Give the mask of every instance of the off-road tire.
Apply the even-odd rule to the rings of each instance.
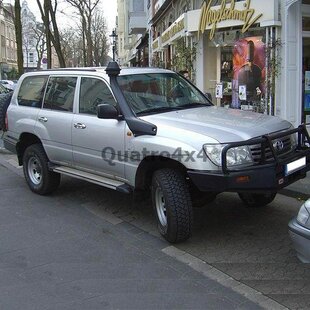
[[[179,171],[166,168],[157,171],[153,174],[152,183],[152,202],[155,214],[157,219],[159,232],[166,240],[172,243],[175,243],[187,240],[191,235],[193,214],[192,213],[192,205],[189,190],[184,176]],[[166,223],[162,223],[164,222],[158,210],[160,204],[158,201],[160,196],[162,196],[162,201],[165,210],[163,215],[166,219]]]
[[[54,191],[59,186],[60,180],[60,174],[53,172],[48,169],[48,163],[49,161],[45,152],[41,144],[33,144],[26,148],[23,157],[23,169],[25,178],[28,185],[31,190],[36,193],[41,195],[45,195],[50,193]]]
[[[238,193],[238,194],[240,198],[246,206],[256,208],[263,207],[267,205],[273,201],[275,199],[277,192],[268,192],[266,193]]]
[[[13,92],[11,92],[4,95],[0,95],[0,130],[3,130],[5,127],[5,120],[6,112],[10,103]]]

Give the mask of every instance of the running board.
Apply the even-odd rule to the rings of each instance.
[[[96,175],[83,171],[78,170],[73,168],[61,166],[51,166],[50,169],[55,172],[67,175],[76,178],[88,181],[89,182],[109,188],[123,193],[130,194],[132,191],[131,187],[127,184],[124,183],[120,181],[110,179],[102,176]]]

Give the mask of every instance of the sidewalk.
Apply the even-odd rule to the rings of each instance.
[[[310,171],[308,174],[307,172],[307,177],[296,182],[288,186],[279,192],[281,193],[281,194],[292,197],[304,199],[303,200],[310,198]],[[4,148],[3,145],[3,140],[1,139],[2,133],[2,131],[0,131],[0,153],[7,152]]]

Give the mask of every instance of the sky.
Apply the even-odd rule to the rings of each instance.
[[[108,33],[111,33],[113,28],[115,28],[115,21],[117,13],[117,0],[101,0],[99,6],[102,10],[107,22]],[[74,21],[73,15],[68,8],[69,8],[69,4],[64,4],[65,0],[58,0],[59,5],[59,9],[65,10],[66,15],[62,14],[58,14],[57,16],[59,23],[60,28],[65,27],[75,22]],[[40,15],[36,0],[26,0],[28,4],[29,9],[33,12],[38,20],[40,20]],[[13,4],[15,0],[5,0],[4,2],[12,3]],[[20,0],[22,5],[23,0]],[[43,0],[40,1],[43,3]]]

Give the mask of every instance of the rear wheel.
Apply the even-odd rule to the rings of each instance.
[[[169,242],[174,243],[186,240],[191,236],[192,222],[192,204],[187,184],[183,175],[178,171],[170,169],[161,169],[154,173],[152,181],[152,201],[157,220],[159,232]]]
[[[38,194],[44,195],[50,193],[56,189],[59,185],[60,181],[60,174],[53,172],[48,169],[48,159],[44,150],[41,144],[33,144],[26,148],[23,157],[23,169],[26,181],[30,189],[34,192]]]
[[[267,205],[273,201],[276,196],[277,193],[275,192],[269,192],[265,193],[238,193],[239,196],[242,201],[249,207],[255,207],[255,208],[259,207],[263,207]]]

